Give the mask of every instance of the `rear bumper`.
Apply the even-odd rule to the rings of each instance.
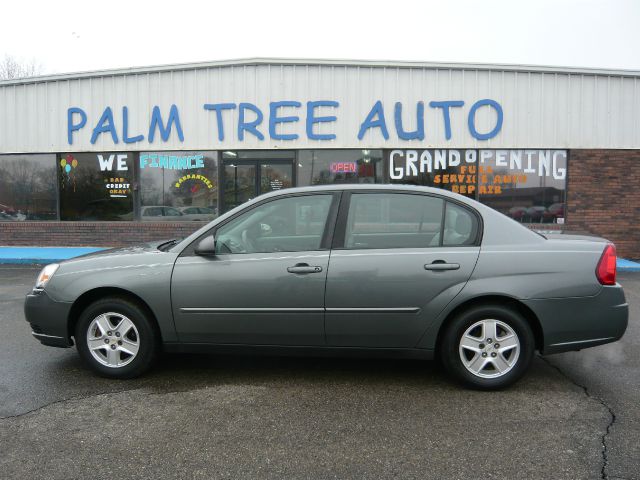
[[[525,300],[524,302],[536,315],[540,322],[544,336],[542,354],[549,354],[581,349],[609,343],[619,340],[625,332],[628,324],[628,306],[621,285],[604,286],[597,295],[589,297]]]
[[[60,302],[52,300],[46,292],[34,290],[26,296],[24,309],[26,321],[30,323],[33,336],[44,345],[59,347],[69,347],[73,345],[68,333],[67,320],[72,303]]]

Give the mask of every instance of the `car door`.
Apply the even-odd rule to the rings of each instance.
[[[212,257],[198,256],[190,246],[176,261],[172,278],[171,294],[177,332],[181,342],[228,344],[281,345],[324,345],[324,294],[329,256],[330,241],[337,213],[338,196],[329,191],[315,194],[295,194],[278,197],[250,207],[216,228],[212,233],[216,240],[216,255]]]
[[[432,194],[388,192],[345,192],[331,254],[325,301],[326,309],[325,319],[327,344],[331,346],[382,347],[406,348],[415,346],[429,323],[463,287],[473,271],[479,254],[480,218],[478,214],[458,204]]]

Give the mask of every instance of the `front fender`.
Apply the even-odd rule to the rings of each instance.
[[[161,332],[163,341],[170,342],[177,340],[176,330],[171,307],[170,285],[173,266],[177,255],[167,252],[162,255],[143,254],[127,255],[122,257],[110,256],[99,258],[90,258],[61,263],[60,267],[45,289],[54,301],[73,303],[83,295],[100,288],[113,288],[129,292],[143,300],[154,314]]]

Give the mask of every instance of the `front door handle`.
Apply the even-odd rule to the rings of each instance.
[[[291,267],[288,267],[287,270],[290,273],[299,274],[318,273],[323,271],[322,266],[311,266],[305,263],[299,263]]]
[[[441,260],[437,260],[432,263],[424,265],[425,270],[436,271],[454,270],[458,270],[461,266],[457,263],[447,263]]]

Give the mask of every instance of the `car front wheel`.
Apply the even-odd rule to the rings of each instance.
[[[514,383],[528,370],[534,353],[535,345],[533,334],[527,321],[516,310],[500,305],[484,305],[471,308],[458,314],[448,326],[442,338],[440,349],[441,360],[447,371],[464,384],[473,388],[489,390],[504,388]]]
[[[80,316],[75,331],[75,341],[81,357],[100,375],[112,378],[132,378],[140,375],[151,367],[159,350],[157,334],[147,312],[136,303],[124,298],[112,297],[96,301],[87,307]]]

